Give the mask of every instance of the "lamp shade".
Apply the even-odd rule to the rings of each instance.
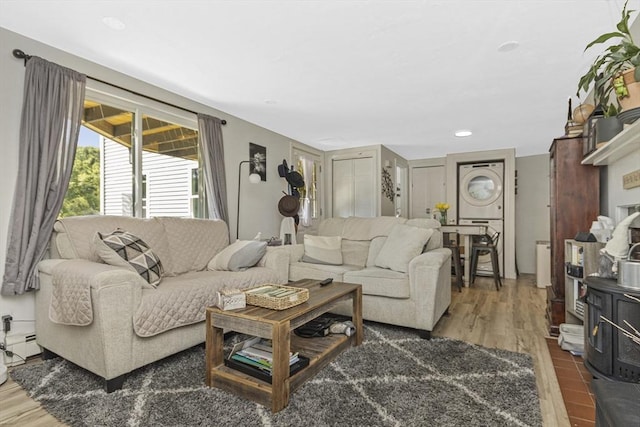
[[[261,177],[259,174],[255,173],[249,175],[249,182],[253,184],[256,184],[260,182],[261,181]]]
[[[249,160],[244,160],[239,163],[238,168],[238,190],[237,192],[238,196],[237,200],[236,231],[236,239],[240,238],[239,237],[240,213],[241,188],[242,178],[241,169],[242,171],[242,165],[246,163],[249,164],[252,162]],[[255,184],[261,182],[261,177],[258,173],[253,173],[249,175],[249,179],[250,183]]]

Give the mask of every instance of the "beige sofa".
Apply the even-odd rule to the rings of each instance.
[[[325,219],[319,224],[317,236],[341,236],[342,265],[329,265],[304,261],[306,249],[302,243],[291,247],[289,280],[294,281],[304,278],[323,279],[331,277],[336,281],[363,284],[363,317],[368,320],[418,329],[423,337],[429,338],[436,323],[447,310],[451,301],[451,250],[442,247],[442,235],[439,222],[431,219],[408,219],[392,217],[365,218],[351,217]],[[386,265],[378,257],[392,231],[397,224],[432,230],[432,234],[424,248],[420,247],[415,257],[409,261],[405,268],[392,269],[380,267],[376,264]],[[350,308],[343,304],[334,311],[340,314],[350,314]]]
[[[87,216],[62,219],[56,222],[51,242],[50,257],[39,264],[40,289],[36,294],[36,338],[46,357],[60,356],[104,378],[109,392],[121,387],[126,373],[155,361],[203,342],[205,338],[205,308],[215,304],[217,291],[223,288],[244,288],[266,283],[286,283],[288,271],[288,252],[269,249],[256,266],[242,271],[209,271],[206,267],[212,258],[229,245],[228,226],[222,221],[173,218],[142,219],[110,216]],[[93,239],[96,232],[109,233],[119,228],[142,238],[160,259],[164,268],[164,277],[155,289],[136,272],[101,262]]]

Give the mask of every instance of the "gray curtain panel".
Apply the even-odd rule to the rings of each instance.
[[[223,220],[228,224],[228,213],[226,180],[224,160],[224,153],[223,140],[221,126],[221,119],[203,114],[198,114],[199,140],[200,150],[202,154],[209,212],[210,217]]]
[[[14,295],[38,288],[37,264],[43,257],[67,190],[72,170],[81,123],[85,93],[86,76],[37,57],[32,57],[26,65],[24,95],[20,134],[19,166],[8,233],[7,255],[1,291],[2,295]]]

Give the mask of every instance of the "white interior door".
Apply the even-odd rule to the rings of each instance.
[[[354,165],[354,216],[365,217],[372,217],[376,215],[375,192],[375,183],[373,171],[374,165],[372,158],[360,158],[353,159]]]
[[[433,166],[429,167],[412,168],[411,210],[411,218],[433,218],[433,213],[436,202],[437,203],[446,201],[445,172],[444,166]]]
[[[375,216],[375,183],[373,173],[373,158],[364,158],[333,160],[332,166],[333,200],[333,217],[339,217],[357,216],[370,217]]]
[[[407,182],[408,178],[408,172],[406,167],[396,166],[396,191],[395,204],[396,216],[408,218],[409,213],[408,210],[408,191],[407,193],[408,186]]]
[[[353,179],[354,174],[353,169],[353,163],[350,158],[345,160],[333,160],[332,168],[333,174],[332,178],[333,196],[332,206],[333,208],[332,217],[346,217],[352,215],[353,209],[354,190]]]

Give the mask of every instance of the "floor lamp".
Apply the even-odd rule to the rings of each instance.
[[[247,160],[239,162],[238,173],[238,188],[237,211],[236,237],[237,241],[239,238],[239,229],[240,207],[240,201],[241,195],[240,191],[241,187],[241,175],[242,165],[246,163],[252,163],[251,161]],[[258,173],[253,173],[249,175],[249,182],[252,184],[256,184],[261,181],[261,177]]]

